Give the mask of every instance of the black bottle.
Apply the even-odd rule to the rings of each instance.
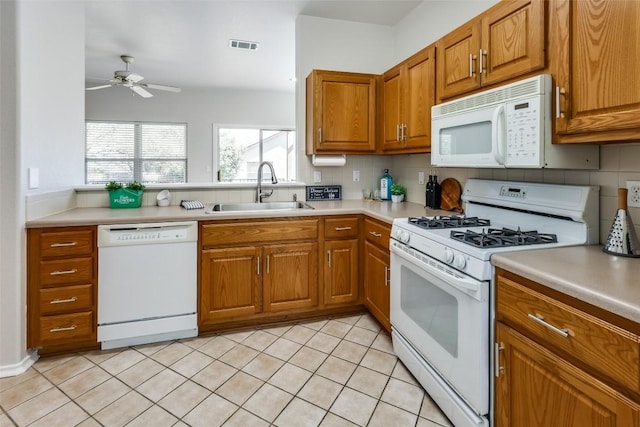
[[[441,187],[437,180],[437,176],[433,174],[433,204],[432,208],[435,209],[440,209],[441,201]]]
[[[433,207],[434,185],[433,179],[433,175],[430,174],[429,177],[428,181],[426,185],[426,192],[425,197],[426,203],[426,207],[432,208]]]

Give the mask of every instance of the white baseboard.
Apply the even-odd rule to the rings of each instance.
[[[0,366],[0,378],[7,377],[16,376],[25,372],[38,360],[39,356],[36,350],[29,350],[27,354],[23,360],[17,363],[12,365],[8,365]]]

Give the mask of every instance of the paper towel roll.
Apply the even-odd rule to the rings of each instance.
[[[320,155],[322,156],[312,155],[312,164],[315,166],[344,166],[346,163],[346,155]]]

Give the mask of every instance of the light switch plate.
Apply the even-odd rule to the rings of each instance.
[[[314,183],[320,183],[322,181],[321,176],[321,171],[314,171]]]
[[[360,180],[360,171],[358,170],[353,170],[353,182],[359,182]]]
[[[420,185],[424,184],[424,176],[425,178],[424,172],[418,172],[418,180]]]
[[[31,167],[33,168],[28,168],[28,188],[31,189],[35,189],[39,188],[39,168],[35,168]]]

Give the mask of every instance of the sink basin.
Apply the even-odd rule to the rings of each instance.
[[[257,211],[291,210],[306,209],[315,209],[305,202],[295,201],[286,202],[240,203],[217,203],[212,205],[205,213],[228,212]]]

